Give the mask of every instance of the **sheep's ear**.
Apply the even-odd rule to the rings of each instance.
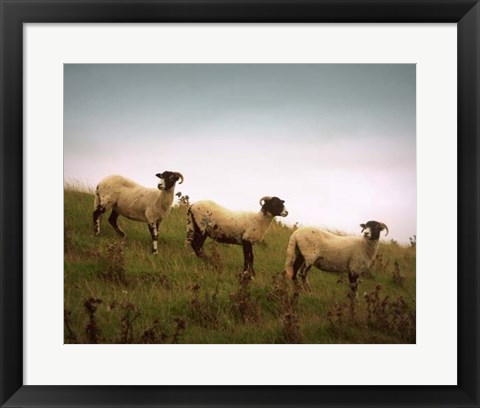
[[[162,178],[162,173],[158,173],[157,172],[156,177],[161,178]]]
[[[363,230],[364,229],[366,228],[366,224],[362,224],[364,223],[360,224],[360,226]]]

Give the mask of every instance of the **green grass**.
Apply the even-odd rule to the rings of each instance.
[[[240,246],[222,245],[207,239],[206,250],[211,256],[209,260],[198,259],[184,246],[186,225],[186,207],[175,207],[159,229],[159,256],[150,254],[151,240],[146,224],[130,221],[122,217],[119,221],[128,236],[125,241],[118,238],[104,215],[100,237],[93,237],[92,226],[93,195],[68,185],[65,190],[65,244],[64,275],[65,343],[168,342],[197,343],[283,343],[292,338],[305,343],[396,343],[415,342],[414,328],[415,306],[415,276],[416,254],[414,247],[406,247],[393,243],[382,243],[379,249],[382,264],[372,268],[371,276],[362,277],[355,304],[355,319],[350,318],[347,276],[311,270],[310,275],[311,292],[300,291],[295,304],[293,286],[276,275],[283,270],[287,243],[292,230],[278,223],[272,225],[263,243],[254,247],[256,276],[252,282],[241,287],[238,277],[243,265],[243,254]],[[364,293],[374,291],[377,285],[381,285],[379,300],[369,321]],[[93,313],[93,329],[85,304],[88,299],[101,299]],[[395,260],[405,280],[402,284],[394,282],[392,273]],[[393,304],[400,295],[405,303],[399,312],[398,303]],[[388,297],[381,310],[381,301]]]

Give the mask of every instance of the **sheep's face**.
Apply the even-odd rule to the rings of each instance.
[[[285,217],[289,214],[284,205],[284,201],[277,197],[271,197],[273,198],[265,199],[265,200],[262,206],[262,210],[269,213],[274,216],[280,216]]]
[[[180,184],[183,182],[183,177],[180,173],[176,172],[166,171],[162,173],[157,173],[156,175],[160,180],[158,183],[158,189],[161,190],[168,190],[175,186],[176,182],[181,179]]]
[[[370,240],[379,240],[380,236],[380,232],[386,229],[388,235],[388,229],[385,224],[375,221],[369,221],[365,224],[359,224],[362,229],[362,233],[364,237]]]

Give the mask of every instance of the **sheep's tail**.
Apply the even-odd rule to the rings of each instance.
[[[192,210],[192,206],[190,206],[187,211],[187,229],[185,245],[191,245],[194,239],[196,227],[197,228],[193,215]]]
[[[297,256],[298,256],[299,252],[298,246],[297,243],[296,234],[295,232],[291,235],[287,248],[287,253],[285,267],[285,273],[288,278],[292,278],[294,274],[293,266]]]

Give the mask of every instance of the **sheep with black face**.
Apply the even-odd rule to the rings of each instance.
[[[111,208],[112,210],[108,220],[116,232],[122,237],[126,237],[126,233],[118,226],[118,218],[120,215],[133,220],[147,223],[152,237],[152,253],[157,255],[158,229],[160,224],[168,214],[174,200],[174,191],[176,183],[179,179],[181,184],[184,178],[181,173],[177,172],[166,171],[155,175],[159,178],[157,189],[144,187],[137,183],[129,179],[119,175],[112,175],[105,178],[97,185],[95,193],[94,210],[93,214],[94,234],[97,235],[100,233],[100,222],[102,214]]]
[[[187,215],[187,236],[186,243],[191,245],[196,255],[200,257],[204,255],[203,245],[207,237],[221,243],[242,245],[244,256],[244,271],[254,275],[253,263],[254,259],[252,245],[262,241],[275,216],[287,217],[288,213],[284,205],[284,201],[277,197],[266,196],[260,199],[261,211],[255,212],[232,211],[223,207],[212,201],[199,201],[190,206]]]
[[[380,233],[385,230],[388,235],[388,227],[383,223],[375,221],[369,221],[365,224],[360,224],[362,231],[362,236],[340,236],[325,230],[305,227],[297,230],[291,235],[287,249],[287,254],[285,270],[287,276],[297,283],[297,273],[301,276],[304,287],[309,290],[307,275],[312,266],[327,272],[347,272],[351,281],[357,279],[362,273],[367,271],[376,255],[379,245]]]

